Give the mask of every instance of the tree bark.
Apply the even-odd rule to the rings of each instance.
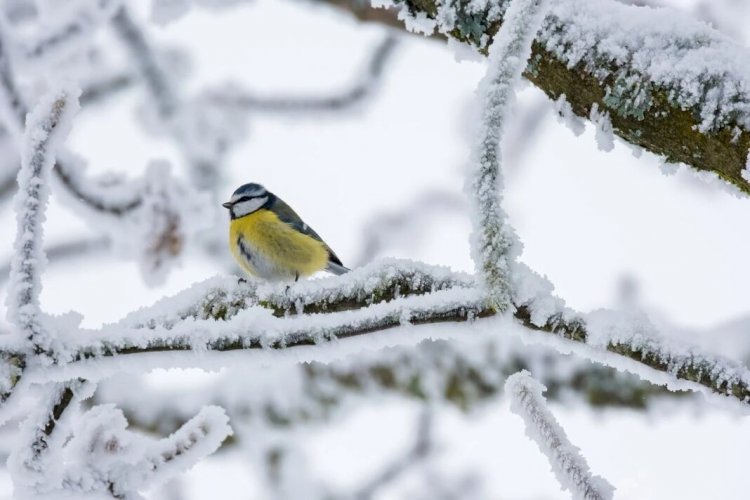
[[[614,133],[624,141],[660,156],[670,163],[683,163],[699,171],[709,171],[746,193],[750,193],[750,183],[741,175],[747,164],[750,147],[750,132],[741,124],[730,121],[709,132],[701,132],[700,110],[696,107],[682,107],[669,97],[672,89],[659,85],[626,64],[607,61],[606,68],[597,67],[595,72],[582,63],[570,67],[556,54],[546,49],[541,38],[533,43],[531,61],[523,76],[555,101],[564,95],[576,116],[588,120],[593,107],[609,113]],[[457,0],[453,9],[458,27],[447,33],[447,37],[471,45],[484,54],[501,25],[503,20],[492,20],[488,9],[478,12],[470,12],[468,0]],[[356,0],[321,0],[326,4],[348,12],[363,21],[379,23],[405,30],[396,9],[374,9],[369,3]],[[622,103],[623,96],[611,97],[623,74],[641,79],[647,92],[648,111],[642,112]],[[438,0],[398,0],[394,3],[404,7],[413,15],[425,15],[430,19],[436,19],[439,4]],[[446,39],[446,34],[436,32],[430,36]]]

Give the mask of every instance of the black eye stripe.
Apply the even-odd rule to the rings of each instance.
[[[253,196],[244,196],[240,198],[233,202],[233,204],[239,203],[247,201],[254,199],[262,198],[264,195],[257,195]]]

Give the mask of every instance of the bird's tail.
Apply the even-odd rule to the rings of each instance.
[[[337,275],[341,275],[346,273],[351,270],[341,265],[331,261],[329,261],[326,270],[331,273]]]

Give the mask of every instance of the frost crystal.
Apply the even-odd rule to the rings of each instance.
[[[564,431],[547,407],[543,393],[547,389],[524,370],[508,377],[505,388],[511,402],[511,410],[524,420],[527,435],[536,442],[540,449],[547,457],[554,473],[563,488],[571,492],[574,500],[612,500],[614,488],[605,480],[598,476],[592,476],[585,458],[580,454],[580,450],[570,443]]]
[[[606,152],[611,152],[614,148],[614,138],[612,124],[608,112],[604,111],[600,113],[598,104],[594,103],[590,112],[590,118],[596,129],[596,139],[599,150]]]
[[[742,178],[748,182],[750,182],[750,154],[749,152],[746,160],[746,164],[745,168],[741,171],[741,174]]]
[[[557,117],[559,122],[567,126],[576,136],[580,136],[585,131],[585,124],[581,118],[574,113],[570,104],[567,100],[565,94],[561,94],[559,98],[554,103],[554,108],[557,113]]]
[[[45,212],[49,197],[49,182],[50,172],[54,164],[56,150],[69,131],[71,118],[78,108],[77,96],[81,94],[78,89],[64,88],[44,96],[27,119],[22,152],[22,164],[18,176],[19,189],[15,197],[15,204],[17,223],[17,233],[11,265],[10,288],[7,299],[9,321],[14,324],[22,335],[29,339],[37,351],[49,351],[52,347],[53,338],[43,325],[39,305],[39,297],[41,289],[41,272],[46,260],[42,247]]]
[[[490,305],[498,310],[505,310],[511,307],[510,283],[509,279],[511,264],[519,252],[520,245],[513,231],[507,223],[507,216],[501,206],[502,196],[502,182],[500,141],[508,111],[514,98],[514,87],[518,81],[530,55],[532,41],[541,24],[546,4],[545,0],[514,0],[506,12],[505,21],[489,51],[489,59],[487,72],[479,87],[482,105],[479,133],[472,152],[472,171],[467,182],[467,188],[473,204],[473,219],[472,252],[478,274],[488,294]]]

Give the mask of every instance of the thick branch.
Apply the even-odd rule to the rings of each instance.
[[[376,263],[353,271],[346,276],[296,284],[284,293],[285,287],[243,286],[230,277],[210,280],[178,296],[160,301],[151,309],[142,310],[95,334],[75,335],[66,344],[66,373],[102,377],[106,370],[88,373],[87,365],[110,361],[117,367],[128,357],[157,352],[188,352],[293,349],[297,347],[319,345],[411,324],[470,322],[480,329],[494,312],[485,305],[481,293],[473,288],[465,275],[453,274],[453,286],[449,286],[451,271],[418,264],[390,261],[385,264]],[[515,320],[519,326],[573,342],[562,346],[588,345],[580,354],[601,362],[601,356],[594,354],[609,351],[636,363],[617,366],[634,371],[637,366],[653,368],[656,372],[637,370],[638,376],[661,385],[667,380],[656,371],[685,382],[680,388],[701,388],[745,402],[750,401],[750,375],[746,369],[726,359],[701,353],[697,350],[670,344],[654,336],[606,337],[600,325],[592,338],[587,320],[576,316],[544,294],[529,298],[516,297]],[[392,383],[384,364],[373,363],[370,372],[383,387],[414,394],[414,385]],[[462,397],[483,386],[480,377],[463,388],[445,386],[446,397],[461,404]],[[607,388],[593,386],[573,374],[574,383],[591,392],[589,399],[609,399]],[[49,369],[43,373],[34,373],[32,379],[61,376]],[[343,371],[339,382],[358,384]],[[8,350],[7,355],[23,360],[23,356]],[[303,310],[338,311],[300,314]],[[635,387],[632,396],[637,399],[641,389]],[[437,283],[443,283],[446,288],[435,291]]]
[[[376,264],[354,271],[344,278],[334,278],[292,286],[281,301],[279,289],[249,289],[242,299],[232,287],[222,296],[208,286],[207,295],[197,300],[194,290],[188,294],[194,302],[186,305],[184,299],[173,299],[187,318],[210,318],[189,321],[154,319],[145,322],[146,328],[136,324],[148,316],[148,311],[142,312],[107,331],[100,342],[87,341],[70,347],[72,366],[102,357],[130,355],[153,352],[202,351],[206,350],[225,351],[256,349],[285,349],[322,344],[411,324],[415,325],[470,321],[478,325],[495,312],[487,307],[479,290],[459,286],[432,292],[432,282],[421,286],[402,278],[415,270],[405,265],[402,274],[384,270],[393,269],[396,265],[391,261],[382,268]],[[591,347],[593,352],[608,351],[647,367],[720,395],[729,396],[747,404],[750,400],[750,375],[746,369],[729,360],[702,353],[695,349],[667,342],[655,336],[608,337],[598,330],[593,338],[586,320],[558,307],[539,318],[539,309],[549,311],[550,303],[545,295],[516,304],[515,320],[526,328]],[[314,285],[321,292],[313,298],[319,310],[331,310],[340,312],[298,315],[294,314]],[[409,291],[387,302],[373,303],[376,296],[388,297],[388,290],[405,290],[409,287]],[[358,283],[378,282],[378,275],[388,285],[365,293]],[[639,370],[638,376],[663,384],[665,380]],[[434,279],[447,280],[444,269],[437,269]],[[454,281],[462,285],[465,278],[459,274]],[[269,312],[277,315],[287,311],[288,317],[275,317]],[[170,304],[162,302],[158,307],[161,311]],[[429,273],[428,266],[420,266],[425,275]]]
[[[750,147],[750,129],[748,121],[750,77],[740,68],[748,66],[746,50],[698,22],[685,19],[678,12],[622,5],[610,0],[564,0],[556,13],[548,16],[543,30],[533,45],[531,61],[523,76],[554,100],[564,95],[576,115],[588,120],[594,107],[608,112],[615,134],[625,141],[664,157],[669,162],[684,163],[698,170],[710,171],[749,194],[750,184],[742,175]],[[430,19],[456,19],[451,25],[438,26],[439,34],[466,43],[484,53],[504,19],[491,1],[485,8],[476,8],[476,2],[460,0],[450,4],[437,0],[396,0],[395,4],[413,15],[423,15]],[[327,4],[348,11],[359,19],[404,28],[396,9],[375,9],[362,2],[349,0],[322,0]],[[671,78],[655,71],[659,67],[673,70]],[[681,31],[670,32],[676,17]],[[644,46],[653,49],[651,55],[640,51]],[[712,65],[702,67],[699,62],[711,61]],[[585,40],[596,40],[589,46],[584,46]],[[654,49],[654,40],[664,40]],[[621,23],[634,19],[633,26]],[[614,48],[623,52],[618,56],[614,54]]]

